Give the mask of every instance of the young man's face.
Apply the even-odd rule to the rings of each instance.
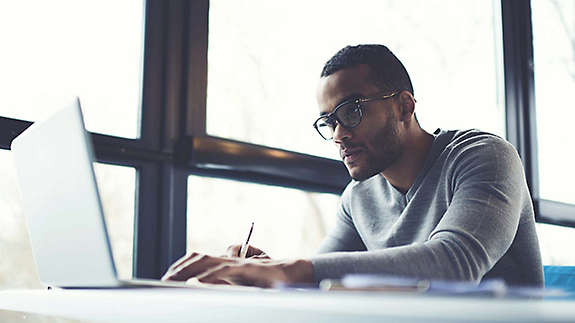
[[[352,178],[356,180],[364,180],[376,174],[384,171],[398,159],[402,151],[395,110],[396,106],[394,98],[383,100],[377,100],[362,104],[363,110],[363,116],[360,124],[353,128],[344,128],[338,124],[333,134],[333,141],[339,149],[340,155]],[[350,99],[372,97],[389,94],[381,92],[370,80],[368,65],[358,65],[358,66],[341,70],[326,77],[321,78],[318,86],[317,97],[320,114],[331,113],[337,105]]]

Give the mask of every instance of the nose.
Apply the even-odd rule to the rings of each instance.
[[[350,129],[346,129],[346,128],[337,123],[333,132],[333,141],[337,144],[339,144],[350,139],[351,138],[351,134]]]

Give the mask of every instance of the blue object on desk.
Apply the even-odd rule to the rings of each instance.
[[[544,266],[545,288],[560,288],[566,291],[575,292],[575,266]]]

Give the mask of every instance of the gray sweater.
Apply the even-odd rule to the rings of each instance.
[[[423,167],[407,194],[400,193],[379,174],[360,182],[352,181],[344,191],[335,229],[328,235],[320,248],[320,254],[311,258],[316,282],[326,278],[339,278],[348,273],[373,273],[415,277],[423,279],[460,280],[479,282],[482,278],[503,278],[508,284],[543,286],[543,274],[532,203],[519,156],[513,146],[497,136],[475,130],[461,131],[440,131],[434,133],[435,138]]]

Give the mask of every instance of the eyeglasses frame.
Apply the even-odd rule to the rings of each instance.
[[[391,98],[401,92],[397,91],[390,94],[380,96],[364,98],[358,98],[351,100],[346,101],[339,104],[335,107],[333,111],[328,114],[320,116],[313,124],[313,126],[323,139],[327,141],[333,140],[333,136],[330,138],[325,138],[320,131],[317,125],[318,121],[325,118],[329,120],[333,118],[337,123],[339,125],[347,129],[353,128],[359,125],[363,118],[363,111],[362,104],[378,100],[385,100]],[[336,114],[339,108],[346,105],[351,103],[354,103],[359,111],[360,115],[359,120],[355,125],[349,126],[343,126]]]

